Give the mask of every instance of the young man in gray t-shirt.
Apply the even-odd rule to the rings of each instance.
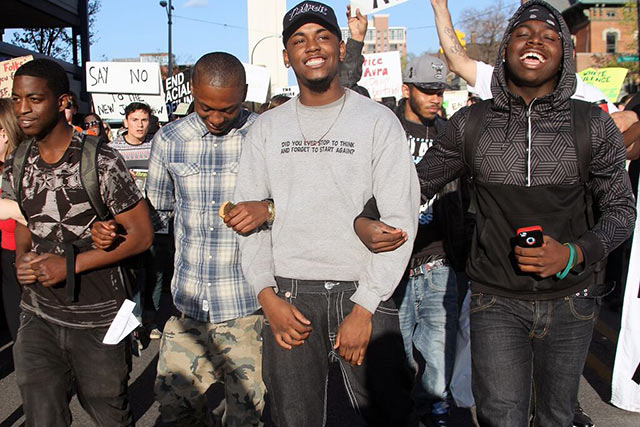
[[[375,195],[382,216],[407,231],[411,239],[415,236],[419,200],[418,183],[401,124],[390,110],[339,85],[338,66],[344,58],[344,46],[333,10],[324,4],[307,0],[285,14],[283,25],[284,56],[285,66],[294,68],[301,96],[261,115],[250,129],[243,148],[235,194],[235,200],[273,199],[276,213],[272,227],[239,237],[244,275],[259,297],[269,327],[263,328],[263,364],[264,378],[271,400],[274,420],[278,426],[321,425],[326,413],[326,381],[329,362],[339,362],[351,403],[370,425],[417,425],[409,394],[411,382],[406,372],[397,309],[389,299],[410,257],[410,245],[381,256],[371,253],[361,244],[352,227],[353,221],[368,199]]]

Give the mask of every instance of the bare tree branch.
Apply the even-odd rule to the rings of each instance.
[[[23,47],[27,49],[63,60],[68,60],[72,53],[73,41],[70,28],[24,28],[22,31],[14,33],[11,43],[17,46]],[[100,0],[89,0],[88,5],[89,37],[89,42],[92,43],[97,38],[93,28],[98,13],[101,8]]]

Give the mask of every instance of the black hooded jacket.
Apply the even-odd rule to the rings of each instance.
[[[529,189],[539,187],[543,195],[545,186],[574,186],[580,183],[577,154],[573,140],[570,99],[575,90],[576,80],[569,30],[560,13],[543,1],[531,0],[521,7],[510,21],[501,45],[492,80],[493,99],[478,137],[473,165],[473,175],[476,183],[513,188]],[[603,111],[591,118],[591,157],[588,188],[592,195],[599,218],[594,226],[580,233],[572,243],[578,244],[584,253],[586,267],[593,266],[604,258],[631,233],[635,219],[635,205],[625,167],[625,152],[619,131],[610,116]],[[533,101],[527,106],[522,98],[510,92],[507,86],[506,70],[502,59],[517,17],[531,4],[540,4],[550,10],[560,24],[563,44],[563,59],[557,86],[553,92]],[[468,171],[464,161],[462,145],[469,109],[465,107],[453,116],[436,144],[426,154],[417,166],[424,201],[434,196],[444,185]],[[485,284],[481,291],[489,293],[493,287],[497,294],[534,299],[551,298],[569,294],[569,288],[560,281],[550,289],[511,289],[509,283]],[[503,213],[522,206],[497,206]],[[479,223],[474,241],[485,232]],[[536,200],[531,200],[526,208],[535,212]],[[554,232],[561,233],[551,227],[543,232],[554,237]],[[470,259],[470,264],[477,263],[478,259]],[[473,282],[479,282],[470,274]]]

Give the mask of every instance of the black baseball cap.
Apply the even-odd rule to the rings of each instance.
[[[283,21],[283,42],[286,47],[286,43],[292,34],[303,25],[309,23],[316,23],[321,25],[334,34],[341,40],[341,32],[337,22],[336,15],[331,7],[319,2],[313,1],[303,1],[288,11],[285,15]]]

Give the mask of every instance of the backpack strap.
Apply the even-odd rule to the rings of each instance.
[[[463,160],[468,167],[470,178],[474,179],[474,164],[477,142],[484,122],[492,101],[491,98],[471,105],[468,112],[462,142],[462,150]]]
[[[14,194],[18,205],[24,218],[28,220],[26,213],[23,208],[22,203],[22,179],[24,175],[26,160],[36,139],[32,138],[18,145],[14,152],[14,156],[12,165],[13,183]]]
[[[570,99],[572,119],[572,128],[573,136],[578,162],[579,172],[581,183],[586,184],[589,182],[589,166],[592,158],[591,135],[591,122],[594,115],[594,109],[600,108],[593,104],[585,101]]]
[[[104,202],[101,195],[98,168],[98,149],[103,141],[102,139],[91,135],[83,134],[83,140],[80,164],[80,180],[89,198],[90,205],[96,213],[98,217],[101,221],[108,220],[111,216],[110,211]]]

